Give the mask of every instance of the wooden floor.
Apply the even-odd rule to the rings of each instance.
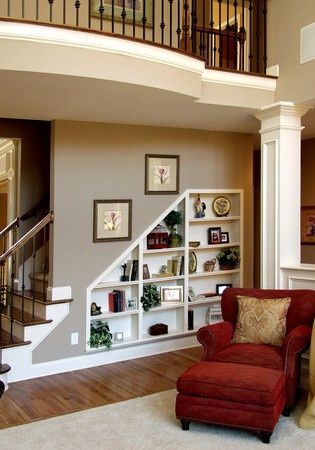
[[[11,383],[8,391],[6,391],[0,401],[0,428],[4,428],[95,407],[126,400],[166,390],[175,388],[176,380],[183,371],[201,359],[203,352],[201,347],[188,349],[142,358],[81,370],[19,382]]]

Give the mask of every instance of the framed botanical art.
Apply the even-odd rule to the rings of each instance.
[[[179,194],[179,181],[180,159],[179,155],[165,155],[145,154],[145,194]]]
[[[161,301],[164,302],[182,302],[183,300],[183,286],[162,286],[161,289]]]
[[[123,0],[103,0],[101,3],[101,0],[92,0],[92,16],[100,17],[100,10],[101,4],[104,8],[103,17],[105,19],[112,20],[112,15],[115,21],[122,21],[123,5],[125,2],[125,19],[126,23],[133,23],[134,19],[136,24],[142,26],[143,22],[142,21],[144,15],[146,17],[146,21],[145,25],[149,27],[152,26],[152,0],[127,0],[123,3]]]
[[[105,242],[114,241],[131,240],[132,214],[132,200],[94,200],[93,229],[93,242]]]
[[[301,244],[308,245],[310,245],[315,244],[315,206],[302,206],[301,209]]]

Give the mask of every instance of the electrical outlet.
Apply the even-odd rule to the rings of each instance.
[[[78,344],[78,333],[71,333],[71,345],[75,345]]]

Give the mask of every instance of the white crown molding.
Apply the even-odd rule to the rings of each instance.
[[[202,74],[205,69],[205,63],[197,59],[167,49],[117,37],[113,37],[99,34],[46,26],[21,23],[0,22],[0,38],[19,40],[82,48],[92,50],[118,54],[122,55],[146,60],[186,70],[193,73]]]
[[[286,102],[282,101],[284,102],[279,102],[269,105],[262,107],[258,112],[254,114],[257,119],[262,120],[273,118],[281,116],[300,118],[311,108],[305,105],[298,105],[291,102]]]

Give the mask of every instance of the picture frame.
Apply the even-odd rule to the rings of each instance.
[[[124,339],[124,332],[122,331],[116,331],[118,332],[114,332],[114,341],[118,342],[122,342]]]
[[[161,299],[162,303],[174,303],[183,302],[183,286],[162,286],[161,289]]]
[[[151,277],[149,269],[148,264],[143,264],[143,279],[147,279],[151,278]]]
[[[120,241],[131,240],[132,230],[132,199],[115,200],[94,200],[93,209],[93,243],[103,242]]]
[[[226,283],[222,284],[216,284],[216,295],[222,295],[223,291],[227,288],[232,288],[233,286],[233,285],[229,283]]]
[[[304,245],[314,245],[315,243],[315,206],[302,206],[301,209],[301,244]]]
[[[221,241],[222,245],[224,243],[228,243],[230,242],[229,237],[229,232],[222,232],[221,230]]]
[[[188,300],[189,302],[193,302],[197,300],[198,298],[198,297],[195,292],[194,288],[192,286],[188,286]]]
[[[197,269],[197,257],[195,253],[196,252],[190,251],[189,254],[189,274],[191,274],[196,273]]]
[[[136,25],[143,26],[142,20],[143,14],[144,0],[135,0],[135,21]],[[123,9],[122,4],[122,0],[114,0],[114,22],[122,22],[122,15]],[[133,0],[125,0],[125,11],[126,15],[125,19],[125,23],[133,23]],[[152,27],[152,0],[146,0],[145,7],[146,27]],[[103,20],[112,20],[112,0],[103,0],[103,5],[104,9]],[[99,18],[100,16],[99,8],[101,4],[101,0],[92,0],[92,5],[91,16]]]
[[[128,311],[137,310],[138,308],[138,301],[137,297],[131,297],[127,299],[126,298],[125,305],[125,310]]]
[[[179,194],[180,161],[179,155],[168,155],[146,154],[145,157],[145,195]]]
[[[208,244],[211,245],[220,244],[222,243],[221,234],[221,227],[212,227],[208,228]]]

